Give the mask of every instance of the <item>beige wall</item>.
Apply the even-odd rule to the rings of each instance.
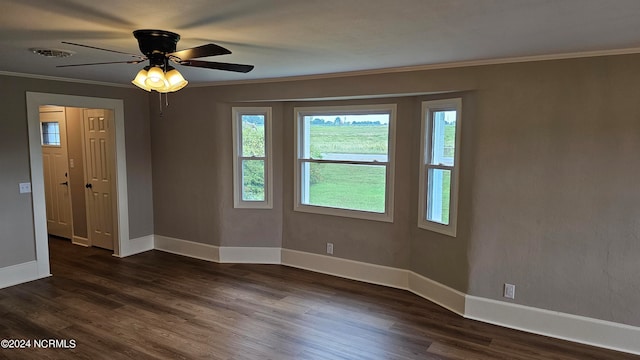
[[[0,88],[0,99],[2,99],[3,114],[0,123],[0,249],[0,268],[30,261],[35,259],[35,248],[31,199],[30,194],[19,194],[18,184],[22,182],[30,182],[30,175],[26,108],[24,92],[15,92],[11,83],[12,78],[2,77],[2,84]]]
[[[639,326],[640,284],[637,279],[640,250],[640,187],[636,184],[640,174],[640,116],[639,55],[631,55],[434,70],[311,80],[188,88],[170,97],[170,105],[162,119],[152,105],[155,234],[217,245],[248,246],[277,246],[280,230],[282,247],[323,254],[328,239],[335,243],[335,256],[384,265],[406,268],[471,295],[500,300],[504,281],[517,284],[516,303]],[[417,211],[420,101],[443,95],[399,96],[372,102],[397,102],[399,108],[397,151],[395,215],[394,224],[293,212],[293,108],[301,99],[377,97],[387,94],[444,93],[463,97],[463,117],[459,227],[456,239],[417,228]],[[233,210],[232,195],[230,105],[239,102],[274,106],[274,123],[281,127],[274,130],[274,141],[282,147],[274,152],[281,163],[274,176],[282,194],[282,203],[272,210]],[[325,104],[339,104],[335,99]]]
[[[471,200],[470,294],[497,299],[504,281],[517,284],[517,303],[640,326],[640,284],[638,280],[640,252],[640,117],[639,56],[634,55],[487,67],[482,74],[483,82],[492,86],[478,91],[476,121],[473,132],[476,139],[475,153],[471,171],[474,178]]]
[[[120,99],[124,99],[125,126],[129,204],[130,237],[134,238],[153,234],[150,148],[148,95],[135,89],[129,89],[35,79],[0,75],[0,99],[2,99],[3,115],[0,123],[0,268],[35,260],[35,244],[33,227],[32,202],[30,194],[19,194],[18,183],[30,181],[29,155],[26,106],[26,92],[38,92]]]

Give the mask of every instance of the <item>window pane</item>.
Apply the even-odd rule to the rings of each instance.
[[[427,205],[427,220],[437,222],[445,225],[449,225],[449,217],[450,213],[449,204],[450,204],[451,174],[451,170],[433,169],[428,169],[428,182]]]
[[[302,163],[303,181],[307,182],[303,188],[305,193],[302,197],[303,204],[373,212],[384,213],[385,207],[386,165],[358,165],[336,164]]]
[[[440,165],[454,166],[456,127],[456,110],[448,110],[446,111],[435,111],[432,113],[433,119],[432,130],[433,136],[432,141],[431,164]]]
[[[42,128],[42,145],[51,145],[60,146],[60,135],[59,126],[58,122],[44,122],[41,124]]]
[[[242,157],[249,157],[254,156],[259,157],[265,157],[265,128],[264,115],[242,115]]]
[[[265,181],[264,160],[242,160],[242,201],[265,201]]]
[[[371,161],[388,162],[389,114],[379,114],[341,115],[313,115],[305,116],[305,124],[307,124],[305,140],[305,154],[313,159],[336,160]]]

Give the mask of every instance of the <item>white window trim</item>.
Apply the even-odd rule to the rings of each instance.
[[[419,197],[418,214],[418,227],[424,229],[433,231],[454,237],[457,233],[458,203],[459,179],[460,157],[461,122],[462,99],[459,98],[441,100],[427,101],[422,102],[421,131],[421,143]],[[426,218],[427,210],[427,174],[428,168],[427,163],[431,145],[432,112],[443,110],[456,110],[456,135],[455,144],[454,165],[452,169],[451,180],[450,207],[449,224],[447,225],[427,220]]]
[[[310,107],[294,107],[294,139],[296,146],[294,154],[294,172],[295,176],[294,189],[294,211],[352,218],[388,222],[393,222],[395,161],[396,116],[397,104],[370,104],[372,105],[332,106]],[[380,213],[304,204],[302,202],[301,163],[300,159],[303,155],[303,142],[301,141],[303,128],[300,124],[304,117],[311,114],[334,115],[373,113],[378,113],[382,111],[389,113],[388,161],[386,167],[386,176],[385,213]]]
[[[232,114],[233,152],[233,170],[234,208],[257,209],[273,209],[273,186],[272,145],[272,111],[271,107],[232,107]],[[242,115],[265,115],[265,121],[265,201],[248,201],[242,200],[242,168],[241,164],[243,159],[252,159],[242,157],[241,148],[241,128]]]

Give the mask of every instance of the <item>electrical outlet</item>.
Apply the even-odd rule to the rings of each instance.
[[[21,194],[26,193],[31,193],[31,183],[27,182],[28,183],[19,183],[19,191]]]
[[[326,250],[327,254],[331,254],[332,256],[334,248],[333,243],[327,243],[327,248]]]
[[[515,299],[515,285],[506,283],[504,285],[504,292],[503,296],[506,298],[513,299]]]

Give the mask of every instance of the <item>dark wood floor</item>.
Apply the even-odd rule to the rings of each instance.
[[[64,240],[50,239],[52,277],[0,290],[0,339],[43,339],[76,340],[75,349],[0,349],[0,358],[21,359],[153,359],[466,359],[640,359],[640,357],[537,336],[464,319],[408,292],[338,278],[277,265],[217,264],[154,251],[123,259],[113,258],[108,251],[75,246]]]

